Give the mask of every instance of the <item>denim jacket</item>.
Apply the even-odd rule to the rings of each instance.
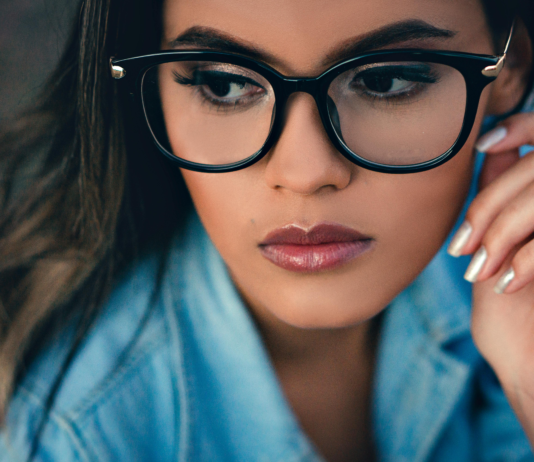
[[[239,296],[223,262],[195,214],[184,231],[174,242],[162,283],[156,286],[159,258],[153,254],[131,268],[116,287],[62,382],[37,452],[36,461],[219,462],[319,462],[323,459],[300,427],[283,394],[268,355],[252,319]],[[475,348],[470,333],[471,286],[462,279],[469,258],[454,259],[445,253],[447,242],[419,277],[386,308],[382,322],[374,380],[372,411],[374,437],[379,460],[389,462],[534,461],[529,443],[495,376]],[[67,328],[35,361],[12,400],[4,430],[0,434],[0,462],[24,462],[47,395],[73,337]]]

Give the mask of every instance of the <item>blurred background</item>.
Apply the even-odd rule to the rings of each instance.
[[[70,26],[79,10],[80,0],[0,0],[0,122],[16,115],[26,104],[30,104],[46,79],[50,74],[60,57],[70,31]]]

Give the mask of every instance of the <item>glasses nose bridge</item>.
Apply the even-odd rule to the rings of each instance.
[[[286,92],[287,96],[297,92],[302,92],[310,94],[315,100],[317,96],[319,89],[319,83],[317,78],[289,78],[285,80]]]

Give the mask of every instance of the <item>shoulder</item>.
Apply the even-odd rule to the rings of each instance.
[[[112,293],[62,381],[40,442],[39,454],[46,460],[157,460],[170,459],[174,444],[176,406],[175,391],[176,376],[174,339],[169,331],[168,316],[156,283],[160,258],[151,256],[138,264],[125,276]],[[36,360],[14,395],[7,418],[7,424],[0,441],[0,454],[26,454],[45,405],[46,400],[70,347],[73,331],[68,329],[59,337]],[[0,461],[16,461],[14,457],[0,455]]]

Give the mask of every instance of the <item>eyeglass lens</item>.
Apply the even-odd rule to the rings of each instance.
[[[467,93],[465,80],[459,71],[449,66],[435,63],[415,62],[390,62],[356,66],[337,76],[328,87],[328,113],[335,131],[350,151],[361,158],[383,165],[414,165],[434,159],[446,152],[455,142],[461,131],[465,112]],[[275,96],[272,86],[264,77],[253,71],[236,65],[209,61],[181,61],[157,65],[148,70],[143,77],[143,104],[149,125],[158,142],[167,150],[179,158],[204,165],[224,165],[244,160],[259,151],[267,139],[273,124],[275,108]]]
[[[188,161],[209,165],[223,165],[240,161],[253,155],[262,148],[270,132],[274,114],[275,100],[274,91],[266,79],[253,71],[235,65],[215,62],[193,62],[183,61],[158,65],[148,71],[143,80],[143,100],[149,124],[160,144],[176,156]],[[161,131],[162,121],[166,133],[155,134]]]

